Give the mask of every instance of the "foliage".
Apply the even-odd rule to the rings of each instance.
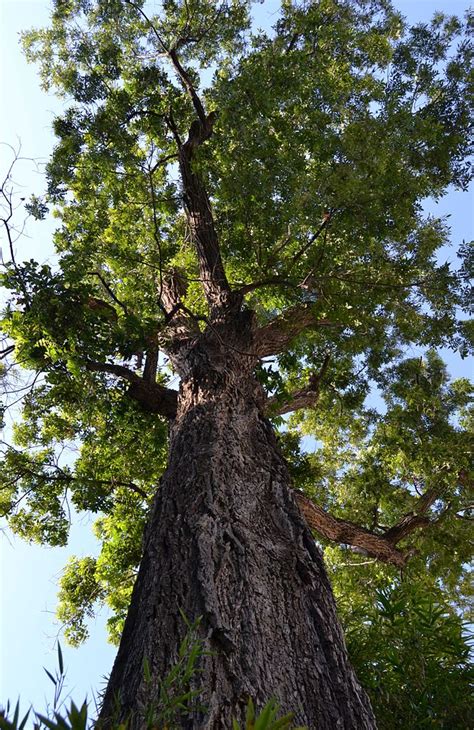
[[[414,514],[424,495],[431,495],[432,503],[427,512],[429,519],[423,529],[410,535],[410,546],[416,553],[408,565],[416,581],[423,580],[425,575],[442,582],[460,608],[465,608],[462,592],[467,589],[471,548],[469,535],[471,507],[469,485],[463,484],[472,467],[472,387],[467,379],[450,380],[445,366],[435,351],[428,351],[425,356],[400,360],[396,365],[381,369],[378,375],[377,410],[369,399],[351,411],[344,403],[329,414],[325,407],[291,417],[290,434],[300,429],[318,439],[317,448],[306,459],[306,474],[299,482],[337,517],[350,519],[383,535],[387,526],[396,524],[406,515]],[[329,564],[340,561],[327,548]],[[345,398],[353,399],[350,389]],[[459,595],[456,586],[462,587]]]
[[[472,716],[470,647],[468,629],[438,588],[430,591],[416,583],[403,582],[375,592],[376,602],[366,600],[365,605],[345,613],[347,642],[352,660],[361,681],[368,689],[380,729],[435,727],[452,728],[469,727]]]
[[[172,275],[183,281],[182,304],[202,331],[209,321],[198,260],[184,209],[177,167],[177,140],[183,141],[196,120],[192,97],[164,50],[173,47],[208,112],[217,111],[211,137],[195,151],[193,169],[205,185],[212,204],[224,267],[231,287],[245,287],[245,302],[261,325],[304,306],[322,326],[306,326],[283,350],[259,365],[256,374],[266,393],[280,405],[328,362],[315,405],[274,421],[296,485],[338,519],[351,521],[381,537],[413,513],[420,525],[400,542],[413,555],[402,578],[412,586],[412,595],[394,567],[372,562],[320,538],[349,635],[353,657],[387,728],[391,714],[416,724],[458,722],[443,708],[457,676],[464,688],[464,640],[450,642],[449,635],[468,615],[472,469],[470,461],[470,389],[466,379],[451,380],[438,352],[447,347],[465,358],[473,342],[467,315],[472,254],[467,243],[459,248],[460,267],[445,261],[450,232],[447,220],[423,214],[426,197],[441,198],[451,186],[466,190],[470,177],[472,13],[461,19],[435,14],[431,23],[409,27],[387,0],[321,0],[317,3],[283,1],[272,29],[257,29],[252,2],[167,1],[149,11],[143,0],[54,0],[50,27],[26,32],[22,39],[28,59],[39,64],[42,84],[64,98],[64,111],[54,122],[57,144],[47,168],[47,192],[31,196],[26,211],[41,221],[51,211],[56,218],[57,266],[8,260],[0,279],[10,294],[2,319],[8,366],[0,371],[10,393],[1,409],[17,408],[18,367],[33,373],[25,388],[11,443],[2,442],[0,509],[14,531],[26,539],[57,546],[67,543],[71,509],[96,514],[95,532],[103,546],[99,557],[72,558],[61,580],[59,615],[73,645],[87,638],[87,619],[102,601],[111,606],[110,639],[119,639],[141,551],[141,533],[167,458],[167,424],[137,396],[137,382],[174,386],[176,377],[167,358],[169,317],[163,305],[164,282]],[[426,684],[416,684],[411,698],[397,665],[411,660],[412,626],[423,630]],[[6,176],[2,189],[7,208],[2,218],[7,231],[12,212]],[[441,636],[458,651],[457,664],[444,658]],[[392,602],[397,618],[387,619],[380,595]],[[374,664],[360,664],[366,648],[374,657]],[[377,630],[388,642],[377,648]],[[459,713],[465,712],[460,690]]]
[[[0,708],[0,728],[3,730],[24,730],[30,713],[29,710],[24,717],[20,719],[20,706],[18,701],[15,706],[11,720],[9,719],[10,709],[9,703],[8,702],[5,711]]]
[[[54,687],[53,699],[51,704],[47,706],[47,714],[43,715],[32,710],[35,717],[34,730],[40,730],[45,727],[54,730],[86,730],[87,724],[87,701],[83,703],[79,710],[71,700],[70,709],[66,711],[64,717],[60,711],[64,705],[65,701],[62,697],[65,685],[66,673],[61,646],[58,642],[57,651],[57,665],[54,674],[45,668],[44,670]],[[8,701],[4,711],[0,706],[0,730],[23,730],[32,711],[31,707],[24,717],[20,719],[20,700],[18,700],[10,719],[10,705]]]
[[[290,714],[278,719],[278,705],[274,700],[270,700],[264,707],[257,717],[252,699],[249,699],[247,707],[245,726],[242,727],[242,730],[289,730],[292,726],[292,715]],[[241,727],[235,719],[233,722],[233,730],[241,730]],[[302,728],[295,728],[295,730],[305,730]]]

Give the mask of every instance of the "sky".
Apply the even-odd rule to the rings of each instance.
[[[61,571],[70,555],[82,556],[97,553],[97,544],[91,532],[91,519],[79,516],[72,526],[70,544],[65,548],[51,548],[29,545],[4,529],[0,531],[0,706],[10,699],[14,704],[19,695],[25,712],[31,702],[39,711],[45,710],[45,702],[51,700],[53,687],[42,667],[54,672],[56,665],[56,645],[61,629],[54,617],[58,581]],[[51,128],[53,117],[62,109],[59,100],[41,90],[35,68],[27,65],[18,44],[18,33],[22,30],[47,24],[49,15],[49,0],[0,0],[0,142],[17,147],[21,140],[21,153],[26,159],[16,167],[15,177],[25,196],[43,191],[42,166],[47,160],[54,144]],[[79,649],[68,648],[62,641],[64,658],[67,669],[66,692],[72,695],[77,704],[103,685],[103,676],[110,672],[115,651],[106,641],[105,610],[91,623],[89,640]],[[450,222],[454,244],[474,238],[474,201],[471,193],[451,193],[438,204],[428,203],[426,209],[437,215],[451,214]],[[18,259],[34,258],[43,262],[52,259],[51,235],[54,228],[53,220],[29,225],[24,236],[17,243]],[[412,22],[428,19],[436,9],[462,15],[469,0],[396,0],[394,4]],[[259,24],[266,27],[274,22],[279,2],[267,1],[257,7]],[[0,144],[0,177],[11,161],[11,149]],[[455,376],[467,374],[466,363],[452,357],[448,363]]]

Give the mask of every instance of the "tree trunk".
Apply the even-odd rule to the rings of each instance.
[[[202,688],[201,703],[207,709],[182,720],[181,728],[231,728],[233,717],[241,721],[250,696],[258,708],[275,696],[283,712],[294,712],[295,723],[319,730],[376,728],[373,713],[349,663],[331,589],[320,552],[292,497],[287,470],[270,423],[263,417],[260,391],[243,352],[234,351],[233,358],[216,355],[223,347],[202,339],[187,356],[188,369],[182,381],[176,418],[171,427],[169,463],[157,494],[144,541],[144,552],[121,643],[104,699],[100,720],[105,726],[129,718],[131,728],[145,728],[144,711],[153,701],[153,688],[176,662],[178,645],[186,630],[179,609],[191,620],[202,617],[200,628],[210,655],[203,656],[193,686]],[[145,660],[155,681],[145,681]]]

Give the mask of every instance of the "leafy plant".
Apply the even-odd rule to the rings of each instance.
[[[302,727],[298,727],[293,726],[292,721],[293,716],[292,713],[286,714],[284,717],[278,718],[278,703],[273,699],[268,701],[259,714],[256,715],[255,707],[252,699],[250,698],[247,705],[245,723],[242,727],[234,718],[233,723],[233,730],[291,730],[292,727],[295,730],[306,730]]]
[[[181,728],[181,719],[185,718],[194,712],[205,709],[198,700],[203,689],[198,686],[199,660],[208,653],[204,649],[202,640],[197,633],[202,619],[198,618],[191,623],[181,611],[181,616],[187,627],[187,632],[179,647],[177,660],[170,672],[158,682],[158,686],[154,687],[148,658],[144,660],[144,674],[145,680],[150,687],[149,700],[144,715],[145,724],[149,728]],[[192,690],[191,683],[197,688]]]
[[[470,627],[465,624],[439,590],[434,588],[430,591],[416,583],[396,581],[392,586],[375,591],[374,602],[368,600],[364,606],[344,614],[347,641],[350,654],[361,681],[369,692],[381,730],[394,730],[398,728],[468,728],[471,722],[473,706],[470,690],[473,676],[471,661]]]
[[[0,730],[24,730],[31,711],[29,709],[22,719],[20,719],[20,701],[18,700],[13,711],[12,719],[9,719],[10,709],[10,703],[8,700],[4,711],[0,706]]]
[[[182,725],[182,720],[194,712],[205,711],[205,707],[197,701],[203,688],[190,689],[191,681],[196,685],[199,672],[199,659],[206,654],[203,648],[203,643],[198,634],[201,618],[191,623],[181,611],[180,614],[188,630],[179,647],[177,661],[170,672],[158,683],[158,687],[153,690],[151,699],[144,712],[143,721],[149,730],[178,730]],[[46,673],[54,686],[54,694],[51,712],[47,716],[33,710],[36,718],[35,730],[86,730],[96,725],[88,716],[88,705],[85,700],[79,709],[71,699],[69,708],[59,711],[61,694],[64,687],[65,673],[61,648],[58,643],[58,666],[54,674],[45,668]],[[278,719],[278,704],[272,698],[257,716],[251,697],[247,705],[245,725],[241,728],[237,721],[233,720],[233,730],[306,730],[301,727],[297,728],[292,725],[292,713]],[[4,711],[0,709],[0,730],[25,730],[31,708],[21,720],[19,699],[10,718],[10,703],[8,702]],[[148,660],[144,659],[144,679],[149,685],[153,682]],[[112,730],[126,730],[128,723],[113,725]]]

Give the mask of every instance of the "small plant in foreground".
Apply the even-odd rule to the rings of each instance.
[[[265,705],[260,714],[256,718],[254,703],[250,697],[247,706],[245,725],[242,728],[234,718],[233,723],[233,730],[291,730],[292,726],[293,714],[290,713],[278,719],[278,713],[279,707],[277,701],[272,699]],[[302,726],[292,730],[306,730]]]

